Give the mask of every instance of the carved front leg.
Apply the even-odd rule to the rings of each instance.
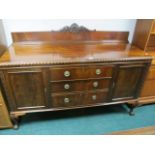
[[[21,120],[21,118],[24,114],[25,116],[25,113],[18,113],[14,114],[10,114],[10,117],[12,121],[14,128],[14,129],[18,129],[19,128],[19,124]]]
[[[10,114],[10,117],[13,124],[14,129],[18,129],[19,127],[19,117],[13,114]]]
[[[135,102],[128,102],[128,104],[127,105],[130,110],[129,109],[129,114],[130,116],[134,116],[135,115],[134,110],[135,108],[139,106],[138,101],[133,101]]]

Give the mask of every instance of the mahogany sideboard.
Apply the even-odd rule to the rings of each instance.
[[[152,58],[143,51],[135,46],[128,44],[128,32],[101,32],[97,31],[75,32],[66,32],[63,31],[59,32],[30,32],[14,33],[12,34],[14,42],[0,58],[0,72],[1,86],[3,90],[3,95],[6,96],[9,113],[15,126],[17,125],[17,118],[22,115],[33,112],[50,111],[63,110],[79,108],[99,106],[125,103],[136,104],[137,101],[151,62]]]

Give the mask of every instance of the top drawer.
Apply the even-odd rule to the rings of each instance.
[[[50,74],[51,76],[50,77],[51,81],[67,80],[80,79],[97,78],[112,77],[112,66],[99,66],[85,67],[81,66],[83,67],[69,67],[55,68],[51,68],[50,70]]]

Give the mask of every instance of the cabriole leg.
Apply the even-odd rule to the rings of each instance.
[[[135,115],[134,110],[135,106],[130,106],[129,109],[130,107],[129,114],[130,116],[134,116]]]
[[[10,117],[13,124],[14,129],[18,129],[19,127],[19,118],[15,115],[11,114]]]
[[[134,103],[130,104],[132,103],[127,103],[127,105],[129,109],[129,114],[130,116],[134,116],[135,115],[134,110],[137,106],[137,102]]]

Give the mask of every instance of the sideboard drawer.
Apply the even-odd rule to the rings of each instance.
[[[105,89],[109,89],[110,81],[112,80],[108,79],[96,79],[92,80],[89,80],[87,81],[85,86],[84,89],[86,90],[90,90]]]
[[[65,107],[76,106],[81,104],[82,94],[78,93],[72,93],[72,94],[67,93],[65,94],[61,95],[63,94],[57,95],[52,95],[52,107]]]
[[[102,103],[107,101],[107,98],[108,92],[102,91],[92,91],[94,92],[89,92],[84,94],[84,98],[83,101],[84,103],[82,104],[86,105],[89,104]]]
[[[84,81],[65,81],[63,82],[51,82],[50,84],[51,90],[53,93],[62,92],[79,91],[83,91],[85,89],[84,86],[85,88]]]
[[[51,81],[56,81],[67,80],[80,79],[87,78],[87,74],[88,76],[86,69],[85,71],[84,67],[74,67],[72,68],[68,67],[64,67],[62,68],[54,68],[50,69],[51,79]]]
[[[56,68],[52,68],[50,69],[51,81],[56,81],[67,80],[82,79],[95,78],[112,77],[112,71],[113,67],[111,66],[104,66],[100,65],[102,66],[93,66],[89,67],[91,66],[85,67],[75,67],[71,68],[73,67]]]
[[[89,77],[92,78],[99,78],[106,77],[104,78],[108,77],[112,77],[112,75],[113,67],[111,66],[105,66],[99,65],[101,66],[92,66],[89,71]]]
[[[92,90],[103,89],[107,89],[109,88],[110,80],[108,79],[97,79],[95,80],[86,80],[80,81],[82,80],[72,81],[56,82],[51,82],[50,85],[52,93],[64,92],[79,91]]]

